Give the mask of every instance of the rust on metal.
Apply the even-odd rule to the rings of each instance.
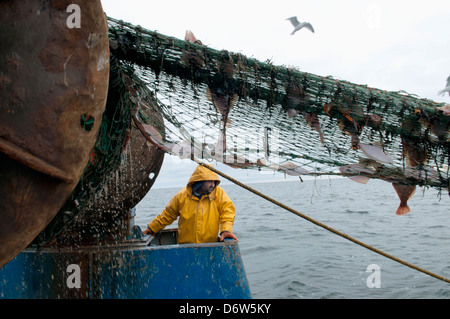
[[[75,187],[85,167],[97,136],[106,102],[109,76],[109,52],[107,24],[100,1],[59,0],[5,0],[0,2],[0,267],[2,267],[18,254],[40,233],[56,214]],[[77,12],[68,10],[69,5],[77,5],[79,9],[80,28],[69,22],[76,17]]]
[[[128,143],[123,155],[123,162],[119,169],[109,176],[101,189],[95,196],[64,230],[47,245],[60,247],[93,245],[124,241],[131,234],[134,216],[130,216],[130,210],[144,198],[156,180],[162,165],[165,152],[148,142],[139,129],[133,126],[130,130]],[[152,114],[153,120],[163,124],[163,118],[158,114]]]
[[[71,176],[67,176],[65,172],[54,166],[31,154],[11,143],[5,140],[0,137],[0,151],[11,158],[30,168],[49,176],[62,181],[66,183],[73,183],[75,179]]]

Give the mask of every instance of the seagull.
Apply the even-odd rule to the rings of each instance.
[[[444,95],[447,91],[448,92],[450,97],[450,75],[447,79],[447,83],[445,88],[437,93],[440,95]]]
[[[294,16],[287,19],[285,20],[290,20],[290,21],[294,27],[294,29],[291,34],[292,35],[296,34],[294,33],[296,32],[304,27],[305,27],[314,33],[314,30],[312,26],[309,22],[300,22],[298,21],[296,16]]]

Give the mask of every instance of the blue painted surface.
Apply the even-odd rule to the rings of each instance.
[[[233,240],[222,243],[148,246],[134,245],[123,247],[86,248],[60,251],[46,251],[26,250],[0,270],[0,297],[11,299],[54,298],[82,298],[103,299],[124,298],[129,299],[138,298],[142,299],[153,298],[187,298],[191,299],[208,298],[233,298],[242,299],[251,298],[250,290],[237,243]],[[73,268],[79,269],[78,274]]]

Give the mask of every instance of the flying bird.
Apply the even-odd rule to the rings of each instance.
[[[287,19],[285,20],[290,20],[290,21],[294,27],[294,29],[291,33],[291,35],[293,35],[299,30],[305,27],[306,28],[310,30],[310,31],[314,33],[314,30],[312,26],[309,22],[299,22],[296,16],[294,16]]]
[[[447,83],[445,88],[437,93],[440,95],[444,95],[447,91],[450,97],[450,75],[447,79]]]

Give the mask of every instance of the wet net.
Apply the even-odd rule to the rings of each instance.
[[[421,99],[405,92],[389,92],[332,78],[301,72],[295,69],[261,62],[236,53],[215,50],[203,45],[191,34],[186,34],[186,40],[176,39],[117,20],[109,18],[109,30],[111,54],[133,66],[134,75],[145,83],[147,88],[159,102],[148,106],[165,118],[163,126],[144,116],[138,116],[138,120],[144,124],[143,131],[152,142],[166,152],[182,158],[193,158],[218,161],[235,168],[280,171],[290,175],[301,176],[342,175],[363,183],[372,178],[398,184],[428,186],[448,191],[450,147],[448,133],[450,117],[444,113],[444,106],[428,99]]]
[[[89,162],[77,186],[57,215],[33,243],[38,246],[51,241],[87,207],[92,203],[108,182],[108,177],[120,169],[132,126],[138,129],[148,141],[165,152],[179,157],[221,162],[234,168],[277,171],[296,176],[312,176],[331,175],[346,176],[364,184],[371,178],[384,180],[397,185],[420,185],[448,191],[449,179],[450,142],[448,134],[450,119],[443,105],[402,92],[388,92],[327,77],[301,72],[295,69],[247,58],[243,55],[209,48],[187,33],[187,41],[170,37],[108,17],[110,43],[111,67],[107,102],[98,137]],[[81,118],[82,125],[92,125],[90,118]]]
[[[92,204],[98,194],[107,185],[108,177],[120,169],[129,138],[133,118],[139,107],[131,94],[140,91],[141,84],[137,78],[133,79],[134,72],[132,67],[128,64],[120,61],[111,55],[110,66],[110,72],[108,93],[106,106],[102,117],[102,121],[96,141],[88,162],[77,185],[63,206],[49,224],[35,239],[32,244],[39,246],[48,243],[58,235],[81,213]],[[92,124],[90,119],[81,118],[83,126]]]

